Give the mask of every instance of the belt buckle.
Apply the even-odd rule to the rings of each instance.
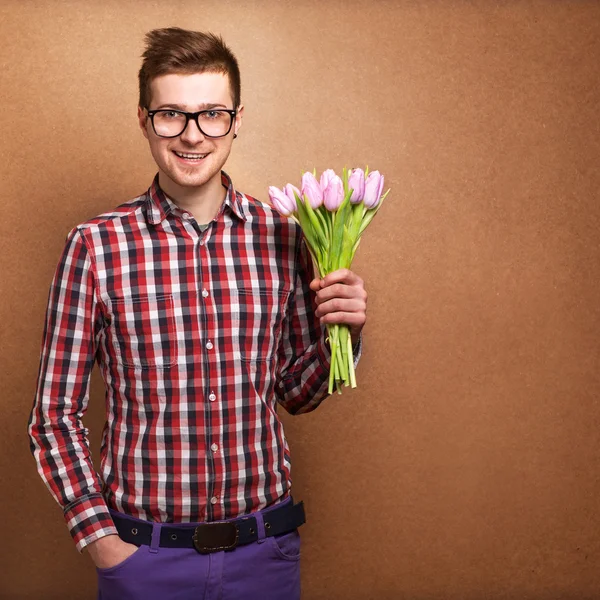
[[[194,532],[193,539],[194,546],[197,551],[202,554],[208,554],[223,550],[229,550],[234,548],[238,545],[239,535],[239,529],[237,525],[231,522],[218,522],[216,523],[204,523],[196,527]]]

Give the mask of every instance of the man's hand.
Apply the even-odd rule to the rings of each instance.
[[[91,557],[97,568],[104,569],[110,568],[117,565],[122,562],[138,550],[138,546],[125,542],[117,535],[107,535],[93,542],[86,547]]]
[[[340,269],[329,274],[322,279],[314,278],[309,287],[316,292],[317,309],[315,314],[319,317],[322,324],[345,324],[349,326],[353,344],[357,342],[361,331],[366,321],[366,310],[367,294],[365,290],[363,280],[350,270],[346,269]]]

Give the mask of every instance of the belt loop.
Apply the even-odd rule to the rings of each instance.
[[[149,551],[154,554],[158,553],[159,544],[160,544],[161,523],[156,522],[153,523],[152,536],[151,543]]]
[[[256,521],[258,540],[257,538],[257,543],[259,544],[263,543],[266,539],[265,533],[265,529],[263,515],[261,511],[257,511],[254,516]]]

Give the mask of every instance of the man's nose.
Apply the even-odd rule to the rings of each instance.
[[[189,143],[197,143],[203,140],[205,136],[201,131],[197,122],[195,119],[190,118],[188,121],[184,130],[180,135],[181,139]]]

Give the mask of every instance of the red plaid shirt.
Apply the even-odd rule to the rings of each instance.
[[[245,514],[279,502],[290,494],[290,453],[276,409],[278,403],[293,414],[311,411],[326,397],[330,354],[315,312],[309,284],[313,270],[298,226],[255,199],[235,191],[227,174],[222,177],[228,194],[218,214],[205,231],[160,190],[157,176],[147,193],[71,230],[50,290],[36,396],[29,424],[31,446],[40,474],[62,508],[71,533],[79,550],[99,537],[117,532],[107,507],[148,521],[169,522],[213,521]],[[95,361],[105,381],[107,420],[102,434],[100,475],[93,468],[83,417],[88,403],[89,377]]]

